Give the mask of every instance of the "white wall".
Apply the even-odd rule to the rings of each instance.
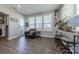
[[[16,20],[23,19],[24,19],[24,16],[18,13],[13,9],[9,7],[2,5],[0,5],[0,11],[7,14],[11,17],[18,19]],[[19,32],[20,34],[19,29],[19,23],[18,22],[16,23],[10,21],[10,17],[8,20],[9,20],[9,38],[7,39],[11,39],[19,36],[20,35]]]

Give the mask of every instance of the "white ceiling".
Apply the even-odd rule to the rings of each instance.
[[[42,12],[53,11],[58,8],[59,8],[60,4],[22,4],[20,9],[17,5],[16,3],[16,5],[12,5],[10,6],[16,9],[16,10],[24,15],[28,15],[37,13]]]

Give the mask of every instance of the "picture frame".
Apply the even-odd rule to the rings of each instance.
[[[11,22],[18,22],[18,19],[11,17]]]
[[[4,15],[0,15],[0,24],[4,24]]]

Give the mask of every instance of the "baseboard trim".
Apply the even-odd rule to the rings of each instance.
[[[8,38],[8,40],[11,40],[16,38],[20,36],[16,36]]]
[[[54,38],[54,36],[42,35],[41,36],[41,37],[52,38]]]
[[[54,38],[54,36],[42,35],[41,36],[41,37],[50,38]],[[15,36],[13,37],[8,38],[8,40],[11,40],[22,36]],[[23,36],[25,35],[21,35]]]

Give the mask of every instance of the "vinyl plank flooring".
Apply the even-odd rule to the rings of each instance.
[[[31,39],[27,39],[23,36],[21,37],[10,40],[1,39],[0,42],[0,54],[61,54],[61,53],[58,49],[58,47],[57,49],[54,41],[54,39],[48,38],[41,38]]]

